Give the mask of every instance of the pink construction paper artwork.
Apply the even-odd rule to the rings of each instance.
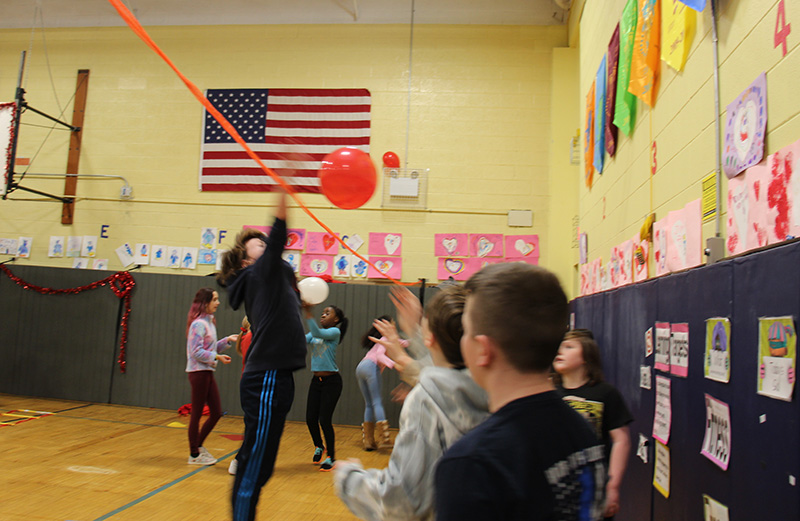
[[[338,253],[339,248],[339,244],[338,240],[327,232],[308,232],[306,238],[306,253],[317,254],[334,255]]]
[[[611,287],[614,288],[620,286],[621,268],[619,261],[620,257],[619,250],[619,246],[615,246],[611,248],[608,266],[608,271]]]
[[[475,273],[479,271],[484,267],[490,264],[496,264],[504,262],[504,259],[492,258],[467,258],[467,266],[468,276],[471,276]],[[523,259],[514,259],[510,261],[506,259],[506,262],[511,262]]]
[[[249,225],[244,225],[242,230],[248,229],[252,229],[260,231],[266,235],[268,235],[271,229],[271,226]]]
[[[503,234],[470,234],[470,256],[475,257],[503,257]]]
[[[732,255],[767,245],[769,241],[769,226],[768,222],[769,204],[767,199],[770,180],[770,168],[768,164],[772,157],[771,155],[766,164],[760,164],[749,168],[742,174],[728,181],[727,210],[727,231],[726,250]]]
[[[540,257],[539,244],[539,239],[538,235],[509,235],[504,237],[505,245],[506,258],[513,259],[533,257]]]
[[[438,264],[437,271],[437,278],[440,280],[448,280],[451,276],[456,280],[462,281],[468,279],[470,275],[466,258],[461,258],[439,257],[437,260]]]
[[[298,250],[302,251],[305,247],[305,243],[306,229],[287,229],[287,238],[285,246],[285,249],[290,250]]]
[[[684,213],[686,229],[686,255],[687,267],[692,267],[697,266],[703,263],[702,226],[702,200],[699,198],[686,204],[684,208]]]
[[[660,276],[669,273],[667,261],[668,247],[667,227],[668,223],[666,218],[653,223],[653,242],[655,269],[655,276]]]
[[[678,210],[669,212],[667,219],[666,233],[667,239],[667,268],[672,272],[684,269],[688,266],[688,245],[686,219],[686,214],[685,209]]]
[[[649,241],[639,241],[639,234],[637,233],[632,240],[634,249],[633,254],[633,278],[634,282],[639,282],[647,279],[648,274],[649,250]]]
[[[772,154],[768,159],[769,174],[768,184],[763,187],[768,204],[767,222],[768,240],[769,244],[783,241],[790,237],[797,237],[800,233],[800,178],[800,174],[797,170],[800,162],[800,140]]]
[[[589,294],[590,285],[591,281],[591,264],[587,263],[580,265],[580,295],[584,296]]]
[[[589,292],[591,294],[597,293],[601,289],[602,265],[602,258],[596,258],[590,263],[591,267],[591,279],[590,283]]]
[[[619,274],[619,286],[633,283],[633,253],[634,251],[633,240],[628,240],[617,247]]]
[[[306,277],[314,276],[318,277],[324,275],[331,275],[332,277],[334,262],[334,255],[308,254],[303,254],[300,260],[300,275]]]
[[[469,255],[469,238],[468,234],[435,234],[434,253],[436,257],[460,257]]]
[[[374,267],[370,266],[368,272],[368,278],[377,278],[381,279],[386,278],[386,276],[396,279],[400,279],[402,276],[402,258],[398,257],[384,257],[370,256],[369,259],[372,264],[377,267],[377,271]]]
[[[371,256],[373,255],[384,256],[400,256],[402,252],[402,234],[382,233],[375,233],[369,232],[368,254]]]

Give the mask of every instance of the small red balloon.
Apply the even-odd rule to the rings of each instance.
[[[341,148],[325,156],[318,175],[321,183],[322,191],[332,204],[343,209],[353,209],[358,208],[367,202],[372,196],[376,188],[377,180],[375,168],[369,155],[361,150],[353,148]]]
[[[389,151],[383,155],[383,163],[384,167],[391,168],[399,168],[400,164],[400,160],[396,153]]]

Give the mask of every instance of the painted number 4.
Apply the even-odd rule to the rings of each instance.
[[[787,51],[787,38],[791,31],[791,24],[786,24],[786,17],[784,0],[780,0],[778,4],[774,38],[774,47],[776,48],[780,45],[782,45],[782,53],[785,58]]]

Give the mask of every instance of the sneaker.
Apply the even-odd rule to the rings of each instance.
[[[212,456],[211,455],[207,449],[205,447],[201,446],[198,449],[200,454],[204,454],[210,456]]]
[[[316,447],[314,453],[312,460],[313,465],[314,464],[319,464],[319,463],[322,458],[322,457],[324,450],[322,447]]]
[[[228,473],[231,475],[236,475],[237,470],[238,466],[238,460],[234,458],[230,463],[229,467],[228,468]]]
[[[319,471],[328,472],[332,469],[334,465],[334,461],[329,457],[328,457],[321,463]]]
[[[207,454],[201,453],[196,457],[189,456],[187,463],[191,465],[211,465],[215,464],[218,460]]]

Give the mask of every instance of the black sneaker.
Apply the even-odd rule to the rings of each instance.
[[[334,461],[329,457],[328,457],[321,463],[319,471],[328,472],[332,469],[334,465]]]
[[[322,457],[324,450],[322,447],[316,447],[314,453],[312,460],[313,465],[314,464],[319,464],[319,463],[322,458]]]

